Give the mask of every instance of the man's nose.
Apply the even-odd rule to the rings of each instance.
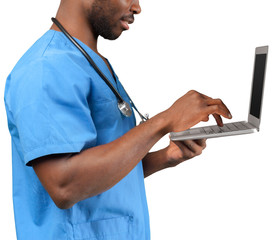
[[[137,14],[141,13],[141,8],[139,2],[139,0],[133,0],[132,3],[131,7],[131,11],[135,14]]]

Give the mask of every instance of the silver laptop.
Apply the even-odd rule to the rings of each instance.
[[[263,47],[257,47],[255,50],[255,57],[253,74],[252,87],[250,99],[250,104],[248,117],[248,121],[243,121],[224,124],[224,126],[220,127],[216,125],[196,128],[192,128],[188,130],[180,132],[173,132],[169,135],[172,141],[177,141],[193,139],[211,138],[227,136],[238,135],[252,133],[259,131],[261,116],[262,104],[264,84],[266,69],[266,65],[268,52],[268,45]]]

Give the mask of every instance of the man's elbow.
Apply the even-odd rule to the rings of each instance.
[[[58,208],[63,210],[71,208],[71,207],[76,203],[72,201],[71,194],[65,189],[59,189],[53,194],[51,194],[51,197],[53,201]]]
[[[71,170],[69,166],[71,154],[58,154],[54,155],[50,155],[42,157],[38,159],[33,160],[32,165],[35,172],[45,189],[57,207],[61,209],[67,209],[72,207],[75,203],[75,195],[72,183],[73,181],[71,175]]]

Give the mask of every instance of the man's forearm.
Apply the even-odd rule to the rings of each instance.
[[[153,174],[154,173],[164,169],[168,167],[167,152],[167,148],[164,148],[164,149],[154,152],[149,153],[144,157],[142,161],[144,174],[144,177],[147,177]]]

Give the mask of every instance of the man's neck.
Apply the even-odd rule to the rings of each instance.
[[[75,11],[75,9],[72,11],[68,11],[70,10],[67,6],[63,6],[61,5],[58,10],[56,17],[56,18],[68,32],[69,34],[78,39],[85,44],[91,48],[94,52],[98,53],[97,47],[97,43],[98,37],[93,32],[90,25],[88,23],[82,16],[82,15],[77,13],[80,11]],[[60,29],[54,24],[53,24],[50,29],[58,31],[60,31]]]
[[[98,36],[97,36],[92,32],[92,28],[88,25],[88,22],[85,22],[83,17],[81,16],[77,16],[76,11],[72,11],[71,14],[67,14],[68,9],[63,9],[65,10],[64,12],[62,7],[61,5],[57,13],[56,18],[71,36],[75,37],[88,46],[96,53],[100,56],[107,66],[109,70],[112,74],[114,77],[114,75],[110,66],[107,60],[98,52],[97,48],[97,44]],[[60,29],[54,24],[53,24],[50,29],[58,31],[60,31]]]

